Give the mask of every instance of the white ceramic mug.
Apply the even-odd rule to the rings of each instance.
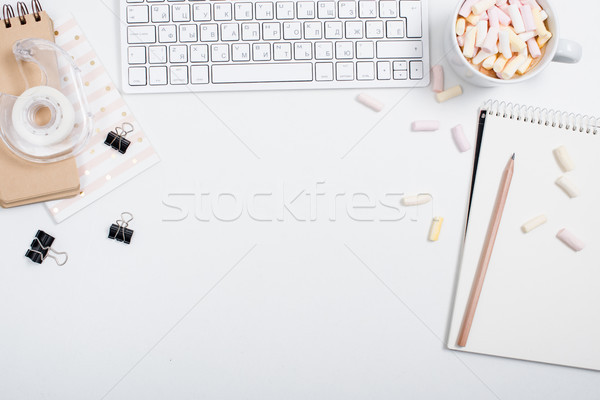
[[[467,81],[475,85],[485,87],[490,87],[520,83],[532,78],[537,75],[553,61],[565,63],[575,63],[579,62],[582,56],[582,47],[576,42],[560,38],[559,25],[556,15],[553,8],[548,0],[537,0],[541,7],[545,10],[548,15],[547,23],[549,31],[554,35],[547,44],[542,60],[524,75],[508,80],[497,79],[486,75],[476,70],[463,55],[458,43],[455,28],[457,18],[464,1],[461,0],[451,16],[449,26],[445,34],[445,51],[448,56],[451,66],[458,75]]]

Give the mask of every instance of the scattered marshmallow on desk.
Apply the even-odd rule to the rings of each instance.
[[[444,219],[441,217],[434,217],[432,221],[432,224],[430,230],[428,239],[430,240],[428,241],[438,241]]]
[[[524,233],[528,233],[547,222],[547,217],[544,215],[540,215],[534,218],[533,218],[522,225],[521,229]]]
[[[405,206],[414,206],[426,204],[432,200],[432,196],[429,194],[420,194],[416,195],[404,196],[402,199],[402,204]]]
[[[575,166],[573,161],[568,152],[566,147],[563,145],[554,150],[553,152],[558,163],[561,168],[564,172],[568,172],[574,170]]]
[[[378,100],[364,93],[360,93],[356,98],[357,101],[366,106],[377,112],[379,112],[384,109],[385,105]]]
[[[573,233],[567,229],[563,228],[557,233],[556,237],[576,252],[583,250],[586,244],[581,240]]]
[[[570,198],[574,198],[579,196],[580,193],[578,188],[573,181],[569,179],[566,175],[563,175],[555,181],[556,185],[558,185]]]
[[[424,120],[422,121],[416,121],[412,122],[411,128],[413,132],[424,131],[435,131],[439,130],[440,126],[440,122],[432,120],[428,121]]]
[[[438,93],[443,91],[444,89],[444,71],[442,66],[440,65],[435,65],[434,67],[433,65],[431,72],[432,84],[432,88],[434,92]]]
[[[462,95],[463,91],[462,92],[462,88],[459,84],[455,86],[442,92],[436,94],[436,97],[437,101],[441,103],[451,99],[458,96]]]
[[[452,128],[451,132],[455,143],[460,152],[464,152],[471,149],[471,145],[468,140],[464,132],[462,125],[460,124]]]

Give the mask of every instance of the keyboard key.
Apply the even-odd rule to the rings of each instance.
[[[192,63],[201,62],[208,62],[208,45],[204,44],[195,44],[190,46],[190,60]]]
[[[338,2],[338,17],[342,19],[355,18],[356,16],[356,2],[354,1],[343,1],[343,0]]]
[[[188,58],[187,57],[187,46],[183,45],[172,45],[174,46],[170,46],[170,50],[169,59],[171,63],[186,63]]]
[[[319,1],[317,5],[318,13],[318,18],[321,19],[332,19],[336,17],[336,5],[334,1]]]
[[[193,5],[193,20],[198,22],[201,21],[210,21],[211,19],[211,4],[209,3],[199,3]]]
[[[364,24],[366,24],[366,38],[383,38],[384,36],[384,28],[383,21],[368,21]]]
[[[229,61],[229,46],[226,44],[215,44],[211,45],[211,61],[216,62],[224,62]]]
[[[159,31],[159,42],[164,43],[172,43],[176,42],[177,38],[176,31],[176,25],[160,25],[158,29]]]
[[[356,42],[356,58],[359,59],[370,59],[374,58],[374,43],[371,41],[360,41]]]
[[[346,33],[345,38],[350,39],[362,39],[363,37],[363,25],[362,21],[347,21],[346,24]]]
[[[252,12],[253,5],[249,2],[235,2],[234,9],[234,16],[236,20],[252,20],[253,13]]]
[[[183,24],[179,26],[179,37],[181,42],[197,42],[198,40],[196,25],[194,24]]]
[[[146,48],[142,46],[136,46],[134,47],[129,47],[128,50],[128,63],[131,64],[145,64],[146,62]]]
[[[259,40],[260,38],[260,24],[258,23],[243,23],[242,26],[242,40],[246,41],[250,41]]]
[[[128,71],[129,72],[128,77],[129,85],[132,86],[143,86],[147,84],[146,77],[146,68],[144,67],[130,67]]]
[[[315,58],[318,60],[329,60],[333,59],[333,43],[331,42],[318,42],[320,43],[315,43]]]
[[[404,71],[408,69],[408,65],[407,61],[394,61],[392,65],[393,66],[393,70],[404,70]]]
[[[273,59],[277,61],[290,60],[291,60],[292,56],[291,44],[283,42],[284,43],[275,43],[273,46]]]
[[[406,71],[393,71],[393,76],[394,80],[406,80],[408,77],[408,72]]]
[[[353,80],[354,78],[354,63],[350,62],[340,62],[336,63],[336,80],[341,81]]]
[[[127,23],[149,23],[149,13],[147,5],[138,5],[136,6],[127,6]]]
[[[397,2],[395,1],[394,1],[383,0],[379,1],[379,14],[381,18],[396,18],[397,16]]]
[[[423,79],[423,62],[421,61],[410,61],[410,79],[417,80]]]
[[[173,5],[172,8],[172,21],[175,22],[187,22],[191,20],[190,12],[190,8],[189,4],[182,4],[178,5]]]
[[[270,61],[271,59],[271,48],[269,43],[254,43],[253,46],[253,60],[256,61]]]
[[[232,60],[235,61],[250,61],[250,45],[247,43],[241,43],[237,44],[233,44],[232,47]]]
[[[404,38],[404,21],[395,20],[393,21],[386,21],[386,27],[387,37],[390,38]]]
[[[377,63],[377,79],[382,80],[387,80],[391,79],[391,75],[390,62],[388,61],[380,61],[378,62]]]
[[[127,0],[127,3],[142,3],[145,1],[143,0]]]
[[[281,32],[280,23],[278,22],[274,22],[272,23],[263,23],[263,39],[266,40],[279,40],[281,37]]]
[[[217,21],[227,21],[232,20],[232,7],[231,3],[220,2],[216,2],[214,5],[214,20]]]
[[[154,43],[156,40],[155,26],[128,26],[127,31],[128,43],[133,44],[139,44]]]
[[[304,25],[304,38],[307,39],[321,39],[322,37],[322,26],[321,22],[305,22]]]
[[[170,66],[170,83],[173,85],[184,85],[188,84],[188,70],[187,66]]]
[[[278,1],[280,2],[276,2],[276,15],[278,20],[293,19],[294,17],[294,2],[288,1]]]
[[[300,22],[286,22],[284,23],[283,24],[283,36],[285,40],[290,40],[301,39],[302,37],[302,27]]]
[[[328,39],[339,39],[343,38],[342,33],[343,27],[342,22],[336,21],[337,22],[330,21],[332,22],[326,22],[325,25],[325,38]]]
[[[375,67],[373,62],[357,62],[356,64],[357,70],[356,77],[357,75],[357,80],[374,80],[375,78]]]
[[[191,67],[191,84],[209,84],[209,67],[206,65],[195,65]]]
[[[200,40],[203,42],[210,42],[217,41],[218,39],[218,25],[216,24],[201,24],[200,27]]]
[[[166,63],[167,61],[167,50],[166,46],[149,46],[148,53],[148,55],[149,63],[154,64]]]
[[[237,23],[225,23],[221,24],[221,40],[224,41],[235,41],[239,40],[239,27]]]
[[[271,20],[274,18],[273,3],[267,2],[257,2],[255,5],[256,19],[259,20]]]
[[[336,58],[339,59],[352,59],[353,57],[353,43],[348,41],[349,42],[336,42]]]
[[[312,58],[312,44],[309,42],[296,42],[294,45],[294,59],[297,60],[311,60]]]
[[[407,37],[412,38],[418,38],[422,37],[422,28],[421,1],[403,0],[400,3],[400,16],[406,18],[406,33]]]
[[[170,8],[167,4],[164,4],[160,5],[155,5],[151,7],[151,12],[152,22],[158,23],[163,22],[170,22]]]
[[[359,6],[359,17],[362,18],[376,18],[377,16],[377,12],[376,7],[377,5],[375,1],[365,0],[363,0],[358,2]]]
[[[272,64],[239,64],[217,65],[212,65],[212,81],[217,84],[224,83],[240,83],[283,82],[292,82],[313,81],[312,63],[274,63]]]
[[[333,63],[327,63],[319,62],[315,64],[315,79],[318,81],[333,81]]]
[[[297,18],[300,19],[314,19],[315,17],[315,2],[313,1],[299,1],[295,4],[297,4]]]
[[[166,85],[167,83],[167,68],[166,66],[162,66],[160,67],[150,67],[149,70],[149,84],[152,85]]]
[[[423,58],[423,45],[421,41],[377,41],[377,57],[380,58]]]

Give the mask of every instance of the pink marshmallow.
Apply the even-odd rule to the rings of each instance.
[[[487,11],[487,14],[489,19],[489,23],[490,27],[499,27],[499,20],[498,13],[497,9],[494,7]]]
[[[464,47],[465,41],[465,34],[464,34],[460,36],[457,36],[457,41],[460,47]]]
[[[422,120],[424,121],[414,121],[411,126],[412,130],[413,131],[417,132],[418,131],[435,131],[439,130],[440,126],[440,122],[431,120],[430,121],[426,120]]]
[[[536,28],[531,8],[528,4],[524,6],[520,7],[520,11],[524,24],[526,32],[527,31],[532,31],[536,29]]]
[[[524,3],[527,4],[533,9],[540,11],[542,10],[541,6],[538,4],[536,0],[525,0]]]
[[[509,26],[512,20],[511,20],[510,16],[499,8],[498,7],[494,7],[494,9],[498,17],[500,24],[507,26]]]
[[[482,13],[480,17],[480,21],[486,21],[488,20],[488,16],[486,12]]]
[[[459,15],[465,18],[466,18],[471,14],[472,6],[478,2],[478,0],[465,0],[465,1],[459,12]]]
[[[522,6],[522,4],[520,0],[508,0],[508,3],[511,5],[516,5],[520,7]]]
[[[566,229],[562,229],[557,233],[556,237],[562,241],[572,249],[576,252],[583,250],[586,244],[578,238],[570,231]]]
[[[456,145],[460,152],[464,152],[470,149],[472,147],[471,146],[464,132],[462,125],[457,125],[451,130],[454,141]]]
[[[432,88],[434,92],[439,93],[443,91],[444,91],[444,71],[442,66],[440,65],[435,65],[434,67],[433,65],[431,72],[432,84]]]
[[[537,42],[535,38],[531,38],[526,42],[528,46],[529,53],[533,59],[541,57],[541,51]]]
[[[494,53],[494,49],[497,44],[499,36],[499,27],[495,26],[497,27],[492,27],[490,28],[482,45],[482,49],[487,52],[492,54]]]
[[[499,6],[503,6],[507,4],[507,0],[497,0],[496,2],[496,6],[501,7]]]

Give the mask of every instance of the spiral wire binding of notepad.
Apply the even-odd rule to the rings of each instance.
[[[123,91],[131,93],[252,90],[404,87],[423,87],[429,85],[429,69],[428,0],[391,0],[261,1],[223,1],[171,0],[167,2],[152,0],[121,0],[121,30]]]
[[[596,135],[600,131],[599,118],[591,116],[571,113],[550,109],[522,105],[514,103],[488,100],[485,104],[482,109],[487,111],[487,115],[493,115],[504,118],[514,119],[528,123],[555,127],[574,132],[578,132]]]

